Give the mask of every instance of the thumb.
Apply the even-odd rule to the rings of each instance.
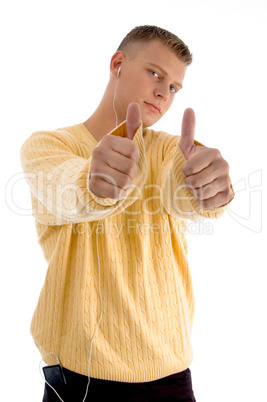
[[[184,112],[182,123],[181,137],[180,139],[179,146],[185,157],[187,160],[195,151],[195,143],[194,145],[195,128],[196,122],[194,110],[190,108],[187,108]]]
[[[135,102],[133,102],[129,104],[127,111],[126,121],[127,137],[128,139],[133,140],[135,134],[137,130],[141,123],[141,112],[139,104]]]

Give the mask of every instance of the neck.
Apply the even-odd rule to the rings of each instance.
[[[116,116],[113,107],[114,88],[111,88],[112,84],[110,82],[107,88],[101,101],[99,105],[93,114],[83,123],[90,132],[95,138],[98,142],[107,134],[115,128],[116,124]],[[120,121],[117,122],[120,124]]]

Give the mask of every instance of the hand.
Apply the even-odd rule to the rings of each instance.
[[[99,144],[93,151],[90,173],[89,186],[90,190],[99,197],[106,197],[116,199],[121,199],[126,195],[126,191],[130,188],[132,181],[137,175],[138,171],[137,167],[139,159],[139,150],[137,145],[132,141],[137,130],[141,123],[141,112],[138,103],[131,103],[128,107],[126,120],[127,138],[111,135],[105,135],[101,140]]]
[[[181,138],[179,144],[180,148],[187,160],[182,172],[185,176],[184,184],[193,194],[197,200],[198,203],[205,208],[214,208],[222,206],[230,202],[233,197],[233,191],[231,185],[231,180],[229,174],[229,164],[223,159],[219,150],[202,146],[198,146],[194,144],[195,126],[195,115],[193,109],[188,108],[185,111],[183,116]]]

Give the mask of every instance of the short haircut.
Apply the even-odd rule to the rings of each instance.
[[[138,26],[133,29],[127,34],[118,47],[117,51],[123,51],[126,53],[132,50],[134,51],[134,45],[141,45],[154,40],[158,40],[171,50],[177,57],[181,61],[188,67],[192,62],[192,55],[189,50],[188,46],[179,38],[174,34],[162,28],[155,26],[145,25],[143,26]]]

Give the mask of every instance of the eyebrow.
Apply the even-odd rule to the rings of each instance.
[[[151,62],[147,63],[148,64],[158,69],[163,75],[168,76],[168,74],[163,68],[158,65],[154,63],[149,63]],[[176,81],[172,83],[176,84],[175,85],[180,87],[181,88],[182,88],[182,84],[180,84],[180,83]]]

